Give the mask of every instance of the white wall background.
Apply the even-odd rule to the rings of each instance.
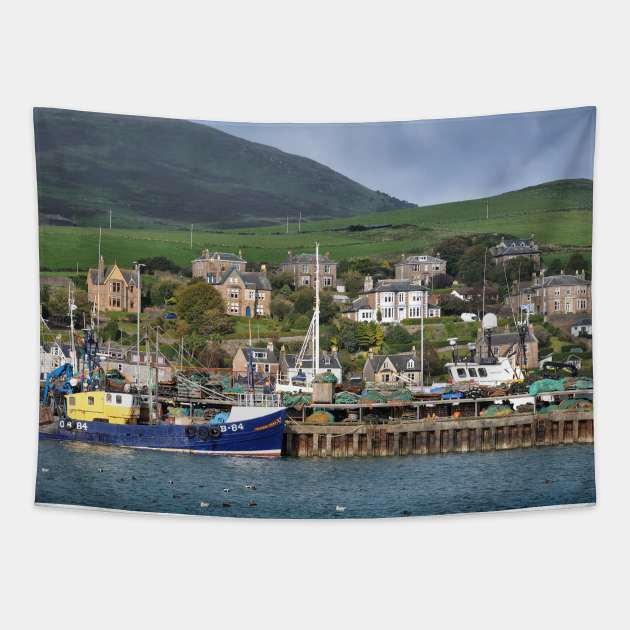
[[[622,627],[627,614],[629,416],[624,402],[627,362],[615,364],[617,352],[627,356],[628,148],[628,21],[621,2],[389,2],[99,2],[58,2],[18,2],[3,7],[0,43],[2,216],[2,410],[0,414],[2,510],[0,613],[6,627],[82,628],[143,627],[348,627],[368,626],[498,627]],[[31,107],[47,106],[185,118],[268,121],[363,121],[490,114],[593,104],[598,106],[594,262],[597,405],[596,425],[598,501],[597,508],[365,522],[265,522],[115,514],[34,507],[36,370],[38,357],[36,196]]]

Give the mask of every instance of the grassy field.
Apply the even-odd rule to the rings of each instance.
[[[288,251],[313,251],[315,241],[320,241],[320,252],[329,252],[336,260],[364,256],[390,257],[425,250],[448,236],[485,233],[508,234],[525,237],[533,234],[542,247],[580,248],[588,257],[592,236],[592,189],[579,181],[568,192],[563,188],[567,183],[553,183],[497,196],[488,200],[488,218],[486,218],[486,200],[475,200],[417,208],[375,213],[341,219],[306,222],[298,234],[296,225],[289,225],[289,234],[275,227],[269,227],[213,231],[194,231],[192,249],[189,231],[172,229],[103,229],[101,250],[108,263],[114,261],[126,266],[140,258],[163,255],[182,266],[188,266],[203,248],[235,252],[241,250],[245,258],[252,263],[278,263],[285,259]],[[98,228],[42,226],[40,230],[40,267],[46,271],[84,269],[96,264],[98,244]],[[546,261],[566,254],[544,253]],[[347,229],[358,224],[372,229]]]

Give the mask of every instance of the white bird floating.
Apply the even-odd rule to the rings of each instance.
[[[174,484],[174,481],[173,480],[169,480],[168,482],[170,485]]]
[[[346,510],[346,506],[336,505],[336,512],[343,512]]]
[[[49,468],[43,467],[42,466],[41,471],[43,473],[45,473],[49,472]]]
[[[246,489],[255,490],[256,490],[256,486],[254,484],[248,483],[250,484],[246,484],[245,487]]]
[[[223,491],[224,493],[228,493],[230,492],[230,488],[224,488]]]
[[[204,501],[201,501],[200,503],[200,507],[205,508],[209,507],[209,503]]]

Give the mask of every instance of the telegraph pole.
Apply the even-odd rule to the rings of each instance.
[[[190,248],[192,251],[193,247],[193,230],[194,224],[191,224],[190,233]]]

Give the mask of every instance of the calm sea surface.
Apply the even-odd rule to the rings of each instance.
[[[470,454],[371,458],[307,459],[280,458],[274,460],[200,456],[44,441],[40,443],[36,495],[38,502],[158,512],[209,515],[274,518],[324,518],[389,517],[486,511],[552,505],[595,502],[593,445],[579,445]],[[346,507],[344,512],[335,511],[337,505]],[[255,484],[256,490],[245,488],[246,484]]]

